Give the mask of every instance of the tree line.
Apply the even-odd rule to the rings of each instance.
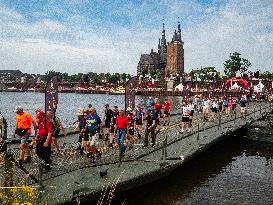
[[[131,74],[121,73],[98,73],[100,74],[92,72],[85,73],[81,73],[69,75],[69,74],[65,72],[63,73],[52,70],[50,70],[45,73],[42,78],[45,81],[47,81],[56,75],[59,76],[62,81],[68,83],[76,83],[74,82],[81,83],[101,84],[107,83],[110,84],[120,84],[124,83],[131,78]]]

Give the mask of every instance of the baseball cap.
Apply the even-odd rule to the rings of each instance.
[[[16,106],[14,112],[18,112],[23,111],[23,110],[22,106]]]
[[[45,112],[41,111],[36,114],[36,118],[38,118],[44,116],[45,116]]]
[[[132,109],[133,108],[129,107],[125,110],[128,111],[132,111]]]

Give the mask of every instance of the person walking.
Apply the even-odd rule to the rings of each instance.
[[[241,119],[246,119],[246,115],[247,109],[246,111],[247,107],[247,101],[245,97],[244,99],[243,95],[240,101],[240,105],[241,109],[240,111]]]
[[[170,123],[170,114],[171,108],[170,103],[166,97],[163,107],[164,109],[163,119],[164,123],[163,125],[169,125]]]
[[[106,129],[106,133],[104,137],[105,142],[106,141],[109,140],[110,136],[111,122],[113,115],[113,111],[109,108],[109,104],[106,104],[105,107],[105,115],[103,121],[104,121],[104,125]]]
[[[53,127],[52,137],[53,145],[55,145],[57,152],[61,152],[60,151],[59,145],[57,139],[59,136],[60,131],[62,130],[63,133],[66,138],[66,134],[67,136],[65,129],[62,124],[60,120],[54,113],[55,112],[49,111],[47,111],[47,116],[52,123]]]
[[[121,108],[119,108],[119,115],[117,117],[116,121],[115,132],[117,136],[116,138],[119,146],[120,152],[120,157],[123,157],[125,153],[126,147],[124,144],[125,139],[126,135],[129,130],[129,121],[125,114],[123,109]]]
[[[182,134],[187,126],[187,131],[189,132],[190,130],[189,119],[191,111],[191,110],[186,100],[184,102],[183,100],[182,113],[182,120],[181,131],[180,131]]]
[[[148,146],[149,142],[149,135],[151,135],[151,140],[152,146],[154,146],[156,141],[156,136],[155,132],[157,124],[156,122],[157,116],[153,115],[152,111],[150,110],[147,111],[146,122],[145,136],[144,141],[144,147]]]
[[[141,134],[142,128],[144,121],[144,112],[140,104],[138,104],[135,111],[136,123],[136,129],[138,137],[138,139],[141,139]]]
[[[16,117],[16,127],[13,135],[14,137],[17,135],[19,136],[21,141],[20,145],[20,149],[19,162],[18,160],[19,165],[22,165],[22,163],[27,163],[31,161],[31,157],[29,149],[29,139],[32,133],[31,128],[31,126],[33,126],[35,130],[35,135],[36,137],[37,129],[37,125],[35,121],[34,121],[32,117],[29,113],[25,112],[21,106],[17,106],[15,109]]]
[[[38,130],[36,138],[36,153],[40,159],[41,158],[44,162],[45,163],[44,166],[45,170],[49,171],[52,168],[50,167],[51,161],[51,147],[52,141],[53,125],[50,119],[47,117],[45,112],[41,111],[36,114],[37,118],[39,119]]]
[[[86,121],[85,131],[83,143],[81,153],[82,155],[85,148],[85,151],[92,154],[99,153],[98,149],[96,148],[96,144],[98,140],[98,133],[100,133],[102,129],[102,123],[101,118],[97,115],[96,110],[93,106],[89,111],[90,112],[87,116]]]
[[[115,131],[116,119],[119,114],[119,111],[117,106],[114,106],[113,113],[111,120],[110,136],[110,140],[109,145],[110,148],[113,147],[113,146],[115,139],[116,132]]]

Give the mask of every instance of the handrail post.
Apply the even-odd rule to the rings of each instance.
[[[220,129],[221,127],[221,113],[219,116],[219,124],[218,125]]]
[[[236,110],[234,113],[234,125],[236,122]]]
[[[6,152],[4,155],[4,174],[3,172],[4,177],[4,181],[2,185],[4,187],[12,187],[13,185],[13,162],[12,164],[13,160],[13,155],[7,151]]]
[[[197,134],[197,140],[199,140],[200,136],[200,132],[199,134],[200,130],[200,123],[198,123],[197,126],[198,129]]]

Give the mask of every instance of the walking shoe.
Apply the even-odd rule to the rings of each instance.
[[[31,156],[27,156],[26,159],[23,160],[22,163],[27,163],[31,162]]]
[[[184,131],[184,129],[182,129],[181,128],[180,133],[183,133]]]
[[[192,130],[188,129],[187,128],[187,132],[190,132]]]

